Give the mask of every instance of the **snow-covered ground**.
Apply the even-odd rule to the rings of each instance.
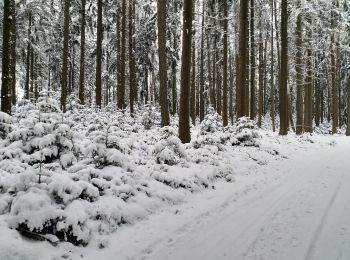
[[[340,136],[317,136],[299,138],[292,135],[288,137],[278,137],[267,132],[262,132],[261,148],[251,147],[232,147],[226,151],[227,157],[223,160],[228,160],[235,171],[234,182],[219,180],[213,183],[211,189],[206,189],[193,193],[187,193],[181,202],[174,204],[165,204],[149,216],[131,225],[123,225],[114,233],[109,235],[105,244],[106,248],[98,249],[98,242],[93,241],[86,247],[76,247],[68,243],[61,243],[55,248],[47,242],[35,242],[24,239],[14,230],[9,229],[6,220],[6,215],[0,217],[0,257],[5,260],[84,259],[89,260],[102,259],[106,260],[125,259],[148,259],[152,260],[177,259],[201,260],[210,259],[307,260],[321,260],[350,259],[350,162],[349,157],[350,139]],[[278,151],[278,155],[271,156],[272,151]]]

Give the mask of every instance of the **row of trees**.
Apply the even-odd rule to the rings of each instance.
[[[26,1],[4,0],[1,15],[3,19],[1,109],[9,114],[17,99],[16,86],[24,89],[24,98],[36,101],[41,90],[61,91],[61,110],[66,111],[68,98],[77,98],[83,104],[100,108],[112,102],[120,109],[129,110],[131,114],[135,114],[135,107],[148,103],[161,106],[162,126],[169,125],[169,115],[180,114],[179,132],[182,142],[190,141],[190,123],[195,124],[197,118],[201,121],[210,105],[223,116],[224,126],[234,122],[237,117],[248,116],[257,120],[260,127],[267,114],[271,118],[273,131],[276,129],[276,118],[280,119],[279,133],[285,135],[291,126],[299,134],[313,131],[313,126],[325,121],[332,121],[332,130],[335,134],[339,126],[350,122],[350,78],[348,73],[349,59],[349,6],[345,0],[183,0],[134,0],[78,1],[42,0]]]

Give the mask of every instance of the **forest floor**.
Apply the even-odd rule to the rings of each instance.
[[[350,259],[350,161],[349,157],[350,139],[338,136],[333,146],[323,147],[312,144],[302,149],[291,148],[297,152],[288,151],[288,160],[279,160],[260,167],[250,174],[239,177],[235,183],[218,183],[215,190],[206,191],[195,195],[184,204],[166,209],[133,226],[124,228],[114,235],[109,248],[99,251],[84,250],[85,259],[155,259],[179,260],[230,259],[241,260],[245,259],[274,260],[331,260]]]
[[[92,242],[86,247],[76,247],[67,242],[54,247],[47,242],[35,242],[24,239],[14,230],[9,229],[6,222],[6,216],[0,216],[0,259],[11,260],[35,259],[40,260],[76,259],[93,260],[99,259],[114,260],[148,259],[153,260],[214,260],[218,259],[251,260],[350,260],[350,139],[342,136],[328,136],[314,135],[301,141],[294,136],[280,137],[274,134],[267,134],[262,139],[262,149],[251,147],[235,148],[231,150],[232,166],[236,171],[234,183],[219,180],[213,184],[212,189],[206,189],[197,193],[189,194],[183,202],[171,205],[167,204],[154,213],[132,225],[125,225],[109,236],[109,242],[105,249],[98,249],[97,244]],[[269,146],[278,149],[279,156],[269,157],[264,149]]]

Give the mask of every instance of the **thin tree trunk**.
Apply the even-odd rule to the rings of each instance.
[[[63,112],[66,112],[66,105],[68,76],[68,69],[69,49],[69,28],[70,14],[69,10],[70,6],[70,0],[65,0],[64,3],[64,30],[63,51],[63,57],[62,74],[61,95],[61,108]]]
[[[204,33],[205,17],[205,1],[203,1],[202,12],[202,22],[201,37],[201,41],[200,60],[200,90],[199,94],[200,98],[199,103],[200,101],[200,121],[203,121],[204,117],[205,104],[204,97],[204,83],[205,85],[204,78],[204,41],[205,37]]]
[[[129,95],[130,109],[130,114],[133,115],[134,113],[134,103],[136,100],[137,91],[136,82],[136,64],[134,50],[134,45],[135,47],[133,35],[134,34],[135,12],[135,0],[129,0],[129,61],[130,83]]]
[[[224,26],[223,45],[223,125],[226,126],[228,125],[228,95],[227,91],[228,85],[228,37],[228,6],[227,1],[229,0],[225,0],[223,1],[224,7],[223,5],[224,15]]]
[[[196,54],[195,43],[193,43],[192,50],[192,69],[191,74],[192,72],[191,81],[191,85],[190,104],[190,114],[193,126],[196,122]]]
[[[25,91],[25,99],[29,100],[30,96],[30,62],[31,44],[31,36],[32,18],[32,14],[30,10],[29,12],[28,22],[28,26],[27,41],[28,41],[27,46],[27,57],[26,72]]]
[[[296,37],[296,51],[297,49],[296,58],[296,83],[297,87],[296,114],[297,112],[296,118],[297,122],[296,123],[296,134],[300,135],[303,131],[303,82],[303,77],[302,66],[303,62],[302,55],[302,15],[300,12],[297,18]],[[298,0],[297,4],[297,8],[301,9],[301,0]]]
[[[160,95],[161,117],[161,124],[163,127],[169,125],[169,113],[168,109],[167,90],[167,68],[166,45],[166,12],[167,14],[166,5],[166,0],[157,0],[158,20],[158,44],[159,64],[159,68],[160,90]]]
[[[120,61],[120,81],[118,84],[118,90],[117,88],[118,94],[118,100],[117,104],[119,109],[125,109],[125,85],[126,79],[125,81],[126,67],[126,16],[126,0],[122,0],[122,12],[121,17],[122,15],[121,30],[121,40]]]
[[[85,10],[86,0],[81,0],[81,25],[80,31],[81,35],[80,46],[80,66],[79,85],[79,97],[80,103],[84,105],[85,103]]]
[[[102,0],[97,0],[98,13],[97,14],[97,38],[96,59],[96,90],[95,88],[96,94],[96,106],[99,108],[103,107],[102,106],[102,47],[103,35],[102,14],[103,8],[102,4]]]
[[[250,90],[251,88],[250,95],[251,95],[250,102],[250,117],[251,119],[255,119],[256,115],[256,96],[255,98],[256,93],[255,74],[255,69],[256,65],[255,60],[255,37],[254,33],[255,25],[255,13],[254,15],[255,9],[254,0],[250,0],[250,13],[251,17],[250,22],[250,35],[251,33],[250,42],[251,42],[250,47],[250,56],[251,54],[250,63],[251,65],[250,70],[251,68],[250,75]]]

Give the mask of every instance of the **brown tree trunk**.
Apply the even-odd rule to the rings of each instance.
[[[238,85],[237,87],[240,88],[239,93],[239,98],[236,100],[240,103],[237,104],[237,118],[248,115],[247,114],[245,100],[246,102],[246,88],[245,90],[246,82],[246,76],[247,68],[246,70],[247,65],[246,61],[247,51],[247,37],[248,25],[247,27],[248,20],[249,2],[246,0],[240,0],[240,17],[239,48],[239,55],[237,79]]]
[[[80,46],[80,66],[79,85],[79,99],[80,101],[84,106],[85,102],[85,10],[86,0],[81,0],[81,18],[80,31],[81,35]]]
[[[67,95],[68,75],[68,69],[69,49],[69,28],[70,14],[69,10],[70,6],[70,0],[65,0],[64,3],[64,29],[63,50],[63,57],[62,74],[61,95],[61,108],[63,112],[66,112],[66,101]]]
[[[157,0],[158,20],[158,45],[159,63],[160,95],[161,117],[161,123],[162,127],[169,125],[169,113],[168,109],[167,90],[167,70],[166,47],[166,0]]]
[[[228,95],[227,91],[228,85],[228,6],[227,1],[229,0],[223,0],[224,20],[223,25],[224,23],[223,29],[224,33],[223,38],[223,114],[223,125],[226,126],[228,125]]]
[[[303,73],[302,66],[303,62],[302,55],[302,15],[300,12],[297,18],[296,37],[296,68],[295,66],[296,72],[296,83],[297,87],[296,108],[296,134],[300,135],[303,131],[303,112],[304,114],[303,107]],[[301,9],[301,0],[298,0],[297,4],[297,8]]]
[[[281,61],[280,87],[280,130],[279,135],[287,135],[288,131],[288,104],[289,102],[287,89],[288,81],[288,0],[282,0],[281,7],[281,57],[284,57]]]
[[[179,128],[179,136],[180,140],[184,143],[189,143],[191,139],[190,133],[189,114],[189,99],[191,79],[191,59],[192,25],[192,10],[193,0],[184,0],[183,21],[182,59],[181,72],[181,88],[180,105]]]
[[[15,8],[13,0],[4,0],[3,35],[2,70],[2,75],[1,98],[1,111],[11,115],[11,88],[13,72],[14,57],[12,57],[12,53],[11,49],[13,48],[13,38],[12,34],[14,33],[12,23],[15,21],[12,17],[13,13],[13,9]]]
[[[118,87],[117,92],[118,90],[118,100],[117,104],[119,109],[125,109],[125,85],[126,79],[125,81],[126,65],[126,18],[126,0],[122,0],[122,12],[121,17],[122,15],[121,28],[121,40],[120,61],[120,82],[118,82]]]
[[[255,119],[256,115],[256,94],[255,73],[255,68],[256,64],[255,59],[255,37],[254,33],[255,25],[255,13],[254,15],[255,9],[254,0],[250,0],[250,17],[251,15],[250,24],[250,35],[251,33],[250,42],[251,42],[250,47],[250,56],[251,54],[250,63],[251,64],[250,71],[250,100],[250,117],[251,119]]]

